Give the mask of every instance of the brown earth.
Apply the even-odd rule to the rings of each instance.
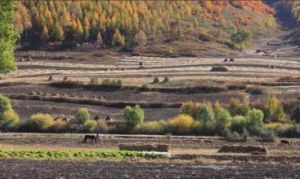
[[[230,164],[226,165],[222,164],[205,164],[190,162],[192,163],[178,163],[136,162],[125,161],[121,162],[99,161],[95,162],[73,161],[51,161],[43,160],[39,161],[33,160],[0,160],[0,178],[21,178],[26,179],[39,178],[50,179],[56,178],[65,179],[70,178],[74,179],[89,178],[135,178],[139,179],[142,178],[146,179],[155,178],[176,178],[180,179],[187,178],[250,178],[300,178],[300,165],[284,164],[263,164],[241,163]]]

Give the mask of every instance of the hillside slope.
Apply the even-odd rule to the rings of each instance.
[[[41,46],[48,47],[60,47],[86,49],[96,48],[113,47],[127,51],[137,53],[143,52],[161,55],[187,55],[191,56],[210,55],[225,55],[230,53],[237,52],[239,47],[245,47],[251,44],[252,39],[270,36],[275,32],[277,27],[273,9],[261,1],[234,1],[230,0],[216,1],[169,1],[167,2],[159,1],[47,1],[23,0],[25,1],[18,1],[15,19],[15,26],[22,36],[20,43],[31,48],[37,48]],[[236,45],[231,35],[241,31],[246,31],[249,35],[248,42],[243,45]],[[238,39],[243,36],[237,34]]]

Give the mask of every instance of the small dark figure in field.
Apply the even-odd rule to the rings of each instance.
[[[52,81],[53,80],[53,76],[51,75],[49,75],[48,80],[48,81]]]
[[[230,58],[229,60],[230,62],[234,62],[236,60],[234,58]]]
[[[155,83],[159,83],[160,81],[158,77],[156,77],[154,78],[152,83],[155,84]]]
[[[100,118],[97,114],[94,118],[94,120],[98,121]]]
[[[68,79],[68,77],[66,75],[63,79],[63,81],[67,81]]]
[[[95,137],[95,135],[85,135],[83,141],[83,143],[85,143],[89,140],[93,143],[100,143],[100,140],[98,132]]]
[[[226,57],[223,62],[228,62],[228,59]]]
[[[112,121],[111,117],[109,116],[108,115],[105,119],[105,121]]]
[[[162,82],[163,83],[165,83],[169,82],[169,77],[167,76],[165,76]]]
[[[285,145],[290,145],[290,142],[286,140],[283,140],[283,138],[280,142],[280,144]]]

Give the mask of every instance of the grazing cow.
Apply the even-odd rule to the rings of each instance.
[[[236,60],[234,58],[230,58],[229,60],[230,62],[234,62]]]
[[[290,142],[287,140],[283,140],[283,138],[280,142],[280,144],[285,145],[290,145]]]
[[[98,132],[95,137],[95,135],[85,135],[83,141],[83,143],[85,143],[89,140],[94,143],[100,143],[100,140]]]

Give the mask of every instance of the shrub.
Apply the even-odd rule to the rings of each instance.
[[[264,102],[263,110],[265,115],[265,122],[271,122],[269,121],[279,122],[283,122],[286,118],[286,116],[283,110],[283,106],[280,100],[277,98],[273,96],[266,98]]]
[[[28,131],[36,132],[41,131],[46,131],[51,127],[52,127],[54,123],[53,119],[51,115],[47,114],[37,113],[39,114],[36,114],[32,115],[30,119],[25,122],[24,127],[25,130]]]
[[[251,46],[252,44],[252,33],[251,31],[241,30],[242,31],[238,31],[238,32],[231,35],[231,41],[238,49],[242,50]]]
[[[244,128],[242,134],[240,134],[237,132],[236,131],[232,132],[228,129],[225,129],[223,133],[223,135],[226,141],[235,142],[246,142],[248,140],[249,134],[247,130],[245,129]]]
[[[18,125],[20,120],[18,114],[13,111],[14,110],[10,110],[5,112],[4,111],[3,118],[4,119],[0,120],[0,126],[2,130],[10,130],[14,128]]]
[[[67,124],[66,122],[60,121],[54,121],[53,125],[48,129],[51,131],[57,132],[66,130]]]
[[[204,135],[215,135],[217,131],[216,132],[217,126],[217,121],[215,119],[211,119],[211,120],[204,121],[203,124],[204,124],[201,132]]]
[[[214,118],[214,112],[213,112],[211,104],[201,104],[203,105],[199,105],[196,110],[197,110],[198,116],[198,118],[196,119],[201,120],[207,121],[209,120],[213,120]]]
[[[257,109],[253,109],[249,111],[246,117],[247,118],[247,122],[249,127],[251,126],[255,126],[262,127],[264,124],[263,120],[264,118],[264,113],[260,110]]]
[[[90,119],[91,117],[89,110],[85,108],[80,108],[82,109],[79,109],[75,115],[75,119],[76,123],[80,124],[84,124],[85,122],[86,121]]]
[[[184,115],[182,114],[173,119],[171,119],[168,121],[168,125],[170,129],[171,132],[179,134],[186,134],[190,133],[193,129],[195,122],[192,117],[188,115]]]
[[[300,104],[298,104],[294,109],[292,113],[291,118],[297,122],[298,123],[300,123]]]
[[[277,137],[273,130],[262,129],[259,136],[261,137],[263,141],[268,142],[275,142],[277,139]]]
[[[95,131],[95,130],[97,126],[97,121],[89,119],[87,120],[86,120],[83,124],[85,130],[91,132]]]
[[[214,119],[214,113],[212,107],[210,103],[206,104],[199,103],[187,102],[182,105],[180,109],[180,114],[184,114],[189,115],[195,120],[203,120],[205,121]]]
[[[18,114],[12,109],[12,105],[11,104],[10,99],[2,95],[0,95],[0,126],[2,130],[8,130],[15,127],[19,122],[20,120]]]
[[[217,133],[221,134],[219,133],[225,128],[230,128],[231,124],[232,117],[231,116],[229,112],[225,109],[219,109],[221,110],[217,113],[216,117],[217,123],[216,129],[217,127]]]
[[[143,123],[144,117],[144,110],[138,105],[137,105],[134,107],[128,106],[124,108],[124,116],[127,121],[127,124],[129,128],[129,130],[134,128],[138,125]]]
[[[9,98],[5,97],[7,96],[0,95],[0,119],[3,117],[4,113],[5,112],[11,110],[12,110],[11,102],[10,102]]]
[[[165,121],[151,121],[138,125],[135,129],[134,127],[133,133],[150,134],[165,134],[166,132],[166,127],[167,125]]]
[[[231,99],[228,110],[229,110],[232,116],[241,115],[245,116],[249,111],[250,109],[249,102],[246,101],[242,102],[238,99]]]
[[[231,130],[234,131],[239,132],[237,133],[242,133],[247,126],[247,121],[245,117],[244,116],[236,115],[238,116],[234,116],[232,119],[231,124]]]

